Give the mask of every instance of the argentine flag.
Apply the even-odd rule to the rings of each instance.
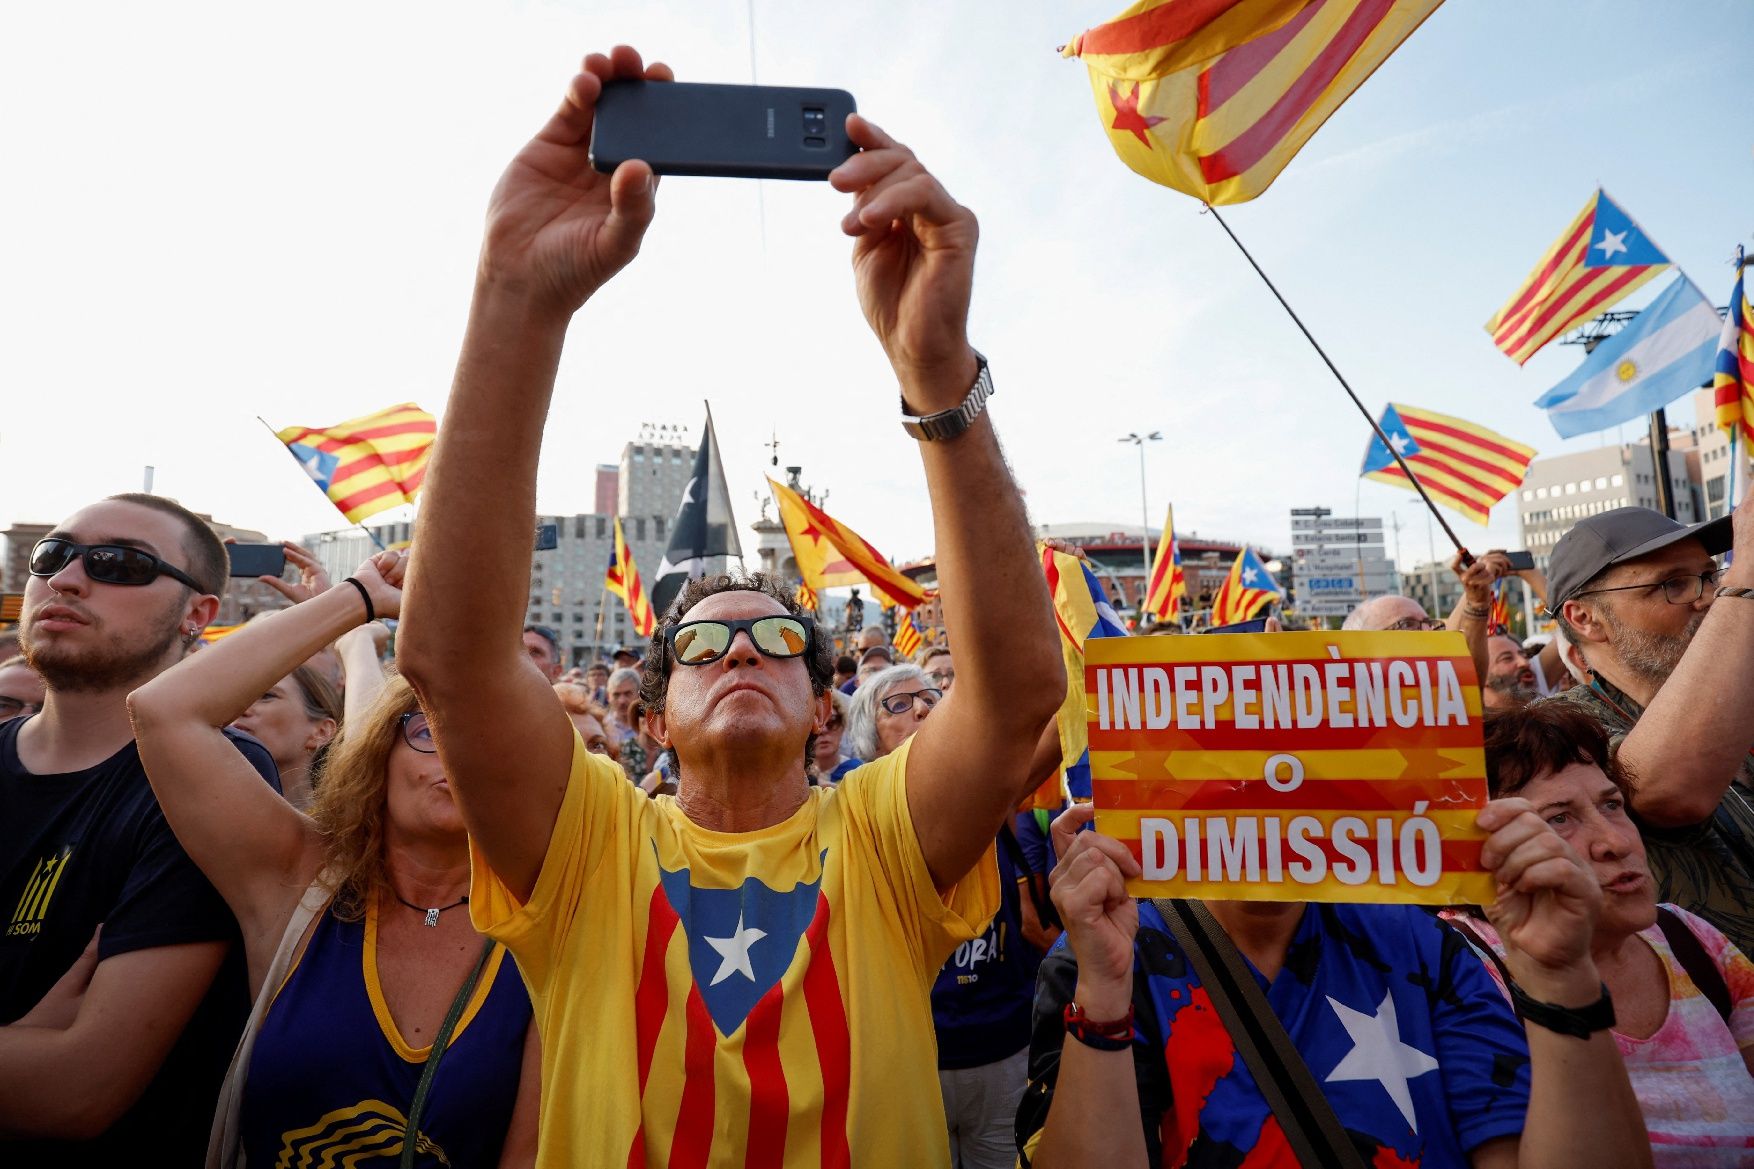
[[[1612,427],[1643,417],[1710,381],[1721,322],[1714,308],[1688,280],[1679,277],[1653,302],[1619,332],[1599,344],[1574,373],[1534,402],[1546,411],[1558,434],[1567,438]]]

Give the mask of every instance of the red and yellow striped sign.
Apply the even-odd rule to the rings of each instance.
[[[1482,904],[1494,898],[1494,879],[1481,868],[1476,813],[1487,801],[1479,687],[1471,658],[1460,634],[1395,632],[1097,638],[1086,644],[1086,707],[1097,829],[1125,843],[1141,861],[1146,875],[1128,886],[1135,895],[1218,899]]]

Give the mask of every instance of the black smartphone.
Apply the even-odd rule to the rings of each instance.
[[[1525,550],[1504,552],[1513,571],[1521,571],[1532,570],[1535,566],[1532,552]]]
[[[845,118],[857,108],[852,96],[844,90],[626,80],[606,83],[596,105],[589,157],[596,170],[608,173],[624,160],[643,159],[656,174],[781,179],[820,180],[857,150],[845,133]]]
[[[234,578],[253,578],[265,576],[281,576],[286,564],[285,548],[277,543],[234,543],[227,546],[230,563],[230,576]]]
[[[1263,617],[1241,622],[1213,627],[1201,631],[1210,634],[1259,633],[1265,632],[1267,618]]]

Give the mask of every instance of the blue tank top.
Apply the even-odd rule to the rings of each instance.
[[[325,909],[304,953],[264,1015],[247,1074],[239,1124],[246,1161],[254,1169],[324,1165],[393,1165],[401,1155],[406,1118],[429,1048],[409,1049],[396,1028],[378,984],[375,904],[362,922],[343,922]],[[446,1048],[428,1095],[415,1164],[430,1169],[496,1166],[517,1096],[531,1006],[522,979],[503,946],[496,946]]]

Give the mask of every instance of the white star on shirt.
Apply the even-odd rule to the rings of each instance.
[[[1617,233],[1604,230],[1603,237],[1593,246],[1602,250],[1604,254],[1602,258],[1605,262],[1616,254],[1628,251],[1625,240],[1630,231],[1624,231]]]
[[[1327,1001],[1355,1045],[1326,1078],[1328,1082],[1375,1080],[1379,1081],[1415,1133],[1418,1127],[1407,1081],[1440,1067],[1435,1058],[1401,1041],[1392,994],[1386,993],[1374,1017],[1355,1010],[1328,996]]]
[[[757,928],[744,928],[741,912],[736,929],[729,938],[703,938],[721,955],[721,963],[710,984],[715,986],[734,973],[739,973],[753,982],[755,978],[750,960],[749,951],[752,945],[766,936],[765,931]]]
[[[1391,437],[1390,441],[1396,452],[1404,454],[1411,443],[1410,436],[1403,434],[1396,434]]]

